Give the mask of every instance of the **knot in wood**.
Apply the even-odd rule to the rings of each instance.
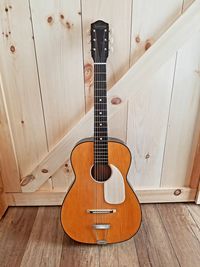
[[[181,189],[176,189],[174,192],[175,197],[176,196],[178,196],[182,193]]]
[[[10,48],[10,50],[13,54],[15,51],[16,50],[14,45],[13,44]]]
[[[111,102],[113,105],[117,105],[121,103],[122,102],[121,98],[117,97],[113,97],[115,98],[112,98]]]
[[[148,152],[145,157],[145,159],[146,159],[150,158],[150,154]]]
[[[147,50],[151,47],[151,43],[148,41],[145,46],[145,50]]]
[[[140,43],[140,39],[139,35],[138,36],[137,35],[135,39],[136,43]]]
[[[53,20],[52,16],[49,16],[47,19],[47,21],[50,25],[53,21]]]
[[[42,169],[41,172],[44,173],[48,173],[48,170],[46,169]]]
[[[86,85],[88,82],[90,84],[92,80],[93,76],[93,69],[92,65],[88,63],[88,65],[87,63],[84,67],[84,77]]]

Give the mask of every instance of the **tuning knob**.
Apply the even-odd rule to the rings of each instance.
[[[112,44],[113,44],[113,37],[109,38],[109,43]]]
[[[89,29],[88,28],[86,32],[88,36],[91,36],[91,30]]]
[[[114,52],[114,48],[112,46],[109,48],[109,52],[113,53]]]

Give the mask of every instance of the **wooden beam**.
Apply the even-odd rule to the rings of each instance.
[[[196,190],[194,189],[184,187],[182,188],[167,188],[163,189],[159,188],[155,189],[139,189],[135,191],[141,203],[153,203],[176,202],[194,202],[196,193]],[[63,200],[67,192],[53,192],[33,192],[27,193],[6,193],[7,199],[10,206],[43,206],[58,205],[62,205]]]
[[[164,63],[194,34],[198,32],[200,28],[200,0],[196,0],[158,40],[155,44],[153,44],[128,72],[119,80],[109,92],[108,97],[109,120],[118,112],[120,112],[121,107],[125,104],[130,95],[135,95],[140,90],[144,84],[144,76],[146,83],[160,67]],[[28,176],[31,179],[23,178],[26,180],[31,182],[27,183],[22,183],[22,192],[32,192],[36,190],[66,161],[73,147],[78,140],[85,137],[90,136],[93,128],[92,126],[93,110],[90,110],[79,122],[74,128],[70,130],[66,136],[58,143],[34,169]],[[118,98],[122,101],[114,101],[115,98]],[[119,102],[122,103],[118,105],[114,104]]]

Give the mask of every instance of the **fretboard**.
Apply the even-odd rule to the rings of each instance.
[[[108,163],[108,145],[107,124],[107,96],[106,75],[106,64],[101,64],[95,63],[94,66],[94,163],[97,164],[103,164],[107,165]]]

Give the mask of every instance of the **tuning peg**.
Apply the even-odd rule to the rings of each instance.
[[[109,48],[109,50],[112,54],[114,50],[114,48],[112,46]]]
[[[110,35],[114,35],[113,34],[114,31],[112,27],[109,31]]]
[[[113,37],[109,38],[110,45],[111,44],[113,44]]]
[[[89,29],[88,28],[86,32],[89,37],[91,34],[91,30]]]

